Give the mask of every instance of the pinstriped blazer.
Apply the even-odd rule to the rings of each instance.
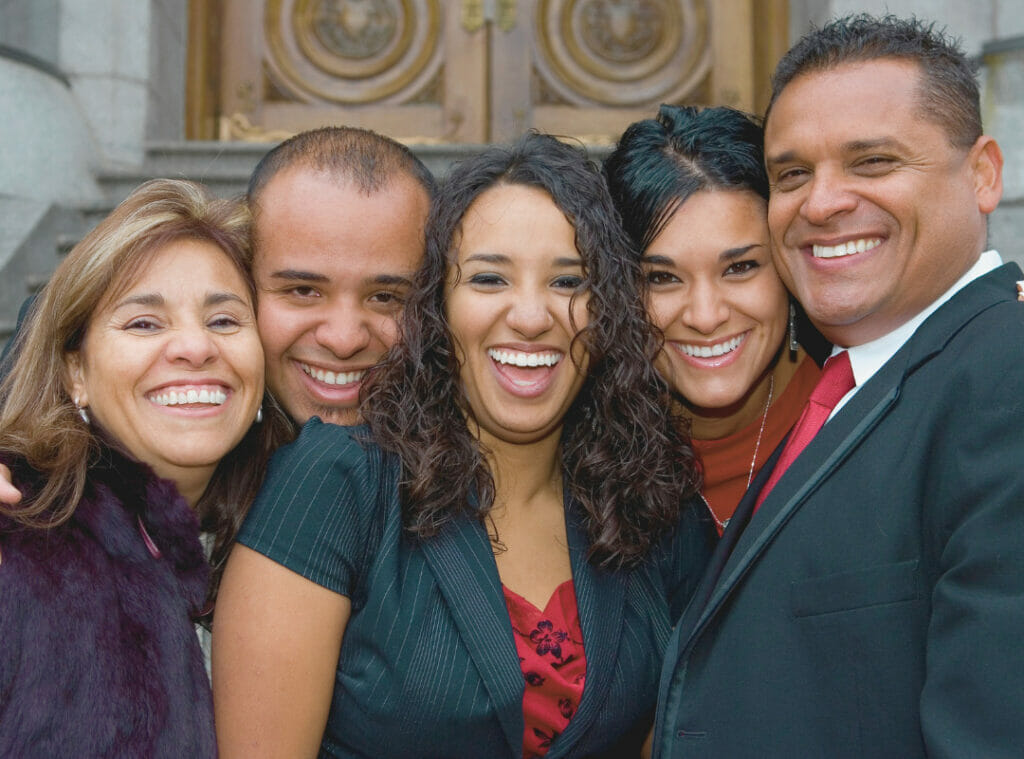
[[[295,442],[276,453],[264,487],[241,532],[239,541],[323,586],[351,598],[353,611],[345,633],[321,756],[336,757],[522,757],[524,681],[489,539],[480,523],[466,519],[452,523],[433,539],[414,542],[403,533],[398,492],[399,462],[366,440],[366,427],[340,428],[312,419]],[[673,622],[695,587],[712,547],[714,532],[704,509],[687,503],[679,528],[643,566],[629,572],[603,572],[586,563],[587,540],[570,503],[567,507],[567,533],[587,663],[587,678],[580,707],[565,731],[554,741],[548,757],[635,757],[651,723],[661,661]]]

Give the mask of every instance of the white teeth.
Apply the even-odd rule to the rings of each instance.
[[[182,405],[200,403],[204,404],[221,405],[227,400],[227,393],[222,389],[215,386],[203,387],[198,390],[192,388],[180,391],[168,390],[148,396],[150,401],[162,406]]]
[[[840,257],[864,252],[872,249],[881,244],[882,240],[879,238],[862,238],[833,246],[813,245],[812,250],[813,256],[817,258],[827,258]]]
[[[700,346],[683,343],[677,343],[681,351],[688,356],[704,358],[708,358],[720,356],[733,351],[742,343],[745,338],[745,334],[729,340],[712,346]]]
[[[563,354],[556,352],[530,353],[525,352],[490,349],[486,352],[495,361],[500,364],[521,367],[536,367],[540,366],[549,367],[556,365],[561,359]]]
[[[339,372],[327,371],[309,366],[309,365],[299,363],[304,372],[319,381],[331,385],[345,385],[355,383],[362,379],[366,372],[365,370],[361,370],[349,372]]]

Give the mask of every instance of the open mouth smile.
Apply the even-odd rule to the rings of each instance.
[[[490,349],[486,352],[497,364],[519,367],[550,367],[555,365],[564,357],[561,353],[550,351],[535,353],[516,351]]]
[[[541,396],[551,385],[559,364],[565,355],[561,351],[547,349],[535,352],[507,349],[490,348],[486,351],[492,362],[500,382],[506,390],[517,397],[530,398]]]
[[[348,385],[359,382],[366,373],[366,370],[359,370],[348,372],[337,372],[329,371],[313,367],[307,364],[299,362],[301,370],[314,379],[325,384],[336,386]]]
[[[881,245],[882,241],[880,238],[861,238],[832,246],[820,245],[816,244],[812,246],[812,253],[815,258],[832,258],[843,257],[865,252]]]
[[[227,399],[227,394],[221,386],[212,385],[204,386],[173,388],[165,388],[147,395],[148,400],[160,406],[177,406],[201,404],[218,406],[224,404]]]
[[[700,358],[709,358],[721,356],[730,353],[738,348],[742,344],[746,337],[746,332],[744,334],[711,346],[703,345],[696,345],[679,342],[675,344],[681,352],[688,356]]]

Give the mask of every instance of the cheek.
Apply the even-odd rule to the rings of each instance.
[[[259,307],[257,318],[258,339],[266,356],[268,366],[282,360],[285,353],[305,335],[313,331],[315,327],[312,311],[308,313],[302,310],[287,308],[269,303]]]
[[[262,303],[258,306],[257,319],[257,324],[259,340],[268,361],[281,353],[284,340],[282,325],[287,323],[284,314],[270,305]]]
[[[766,330],[772,333],[780,333],[785,330],[788,324],[789,310],[788,292],[777,275],[773,272],[765,272],[764,281],[742,295],[742,303],[738,303],[736,307],[750,311],[756,307],[756,312],[751,313],[755,319],[761,323]]]
[[[257,390],[262,390],[265,364],[263,348],[258,337],[254,333],[252,338],[243,340],[232,346],[232,353],[236,370],[243,379],[255,386]]]
[[[397,340],[399,331],[398,322],[400,315],[397,314],[393,316],[383,316],[377,324],[376,333],[377,339],[385,349],[389,349]]]
[[[572,304],[569,313],[569,326],[570,334],[576,334],[590,323],[590,315],[588,309],[589,298],[585,297],[578,297]]]
[[[660,330],[665,331],[677,320],[684,306],[684,301],[681,294],[660,293],[651,295],[648,304],[648,316],[652,324]]]

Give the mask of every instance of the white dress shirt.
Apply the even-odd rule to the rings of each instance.
[[[852,398],[860,386],[867,382],[878,370],[896,354],[911,337],[917,329],[930,315],[962,289],[976,279],[1001,266],[1003,262],[999,254],[994,250],[989,250],[982,253],[972,267],[944,293],[914,317],[886,335],[864,344],[847,348],[856,384],[837,404],[829,419]],[[841,352],[844,348],[837,346],[833,348],[832,355]]]

